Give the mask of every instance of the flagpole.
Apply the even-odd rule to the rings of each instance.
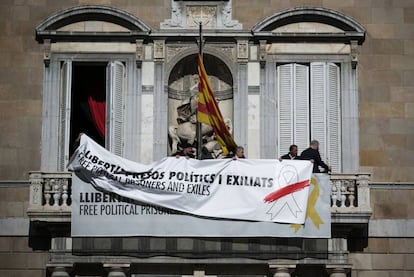
[[[197,118],[196,130],[197,142],[197,159],[201,160],[202,139],[201,125]],[[202,60],[203,60],[203,47],[202,28],[202,23],[200,20],[199,25],[199,54]]]

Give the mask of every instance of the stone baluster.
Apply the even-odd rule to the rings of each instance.
[[[61,197],[61,184],[60,180],[52,179],[51,181],[52,185],[52,189],[53,197],[54,201],[53,206],[57,207],[58,205],[59,207],[59,201]]]
[[[340,204],[341,202],[340,206],[342,207],[345,207],[346,206],[346,202],[347,186],[347,181],[341,181],[340,184]]]
[[[348,186],[349,196],[348,195],[349,202],[349,206],[350,208],[354,208],[355,206],[355,202],[354,204],[355,198],[355,183],[353,182],[352,181],[349,187]]]
[[[45,202],[45,206],[50,206],[51,204],[50,205],[51,193],[51,188],[50,181],[52,180],[48,179],[45,179],[44,190],[44,196]]]
[[[68,179],[62,179],[62,206],[68,206]]]
[[[332,203],[332,207],[336,208],[337,206],[338,208],[337,203],[338,197],[337,190],[338,190],[336,185],[337,181],[332,181],[331,185],[332,195],[331,193]]]

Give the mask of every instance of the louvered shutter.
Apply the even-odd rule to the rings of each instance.
[[[277,66],[278,93],[278,156],[284,155],[291,144],[293,140],[293,91],[294,83],[293,85],[294,64],[288,64],[284,65]]]
[[[298,64],[286,64],[277,67],[278,77],[278,117],[279,121],[278,132],[278,146],[279,156],[287,153],[290,145],[297,144],[299,149],[305,149],[309,142],[309,69],[307,66]]]
[[[294,118],[293,127],[294,133],[292,144],[298,145],[299,152],[308,147],[309,143],[309,77],[309,67],[304,65],[295,64],[294,69],[294,78],[295,82],[294,89]]]
[[[326,115],[327,110],[326,109],[326,78],[325,63],[316,62],[318,63],[311,63],[311,127],[311,139],[315,139],[320,142],[319,149],[322,159],[322,160],[326,161],[326,149],[327,141],[326,132],[327,128]]]
[[[123,129],[123,95],[125,88],[125,67],[123,63],[118,61],[113,61],[108,63],[107,68],[107,95],[106,99],[108,99],[106,114],[106,139],[105,143],[107,148],[112,152],[118,155],[122,156],[123,142],[123,135],[122,137]]]
[[[333,172],[341,172],[341,150],[340,105],[340,68],[336,65],[332,63],[311,63],[311,133],[312,139],[317,139],[320,143],[320,153],[323,160],[332,167]]]
[[[70,127],[71,103],[71,94],[72,72],[72,61],[69,60],[64,62],[61,67],[60,74],[60,94],[59,101],[60,105],[59,110],[59,119],[60,123],[59,136],[59,161],[58,170],[64,171],[69,160]]]
[[[328,63],[327,66],[327,112],[327,123],[328,121],[327,130],[327,141],[328,139],[327,148],[327,162],[332,168],[332,172],[341,172],[341,148],[340,107],[340,69],[337,65],[332,63]]]

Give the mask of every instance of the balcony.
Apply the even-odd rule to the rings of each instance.
[[[27,213],[31,221],[39,221],[53,223],[70,223],[71,219],[71,173],[67,172],[56,173],[30,172],[30,198],[29,207]],[[332,223],[353,224],[367,224],[371,214],[369,186],[370,174],[330,174],[331,192],[331,201]]]
[[[218,258],[223,263],[236,265],[241,263],[251,265],[267,263],[270,269],[283,267],[294,268],[298,265],[320,266],[345,269],[349,269],[351,265],[348,258],[349,251],[366,247],[368,222],[371,214],[369,185],[370,175],[366,174],[330,174],[331,192],[332,239],[269,238],[176,238],[140,237],[116,238],[70,238],[71,209],[71,173],[53,173],[31,172],[30,177],[30,202],[27,212],[32,225],[40,227],[40,233],[46,229],[49,234],[51,259],[48,267],[52,270],[57,270],[61,266],[72,269],[76,264],[85,262],[84,258],[87,254],[89,263],[102,263],[102,259],[107,263],[132,268],[136,265],[141,267],[159,263],[168,264],[182,263],[191,265],[197,257],[197,263],[209,263],[209,258]],[[106,245],[107,249],[101,249],[99,245]],[[185,249],[180,249],[183,244]],[[212,259],[217,263],[218,259]]]

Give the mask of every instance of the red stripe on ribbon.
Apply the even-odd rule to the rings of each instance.
[[[306,181],[303,181],[286,186],[282,188],[267,195],[264,199],[265,202],[269,202],[270,203],[279,199],[280,198],[292,193],[293,193],[306,187],[310,185],[310,181],[308,180],[304,180]]]

